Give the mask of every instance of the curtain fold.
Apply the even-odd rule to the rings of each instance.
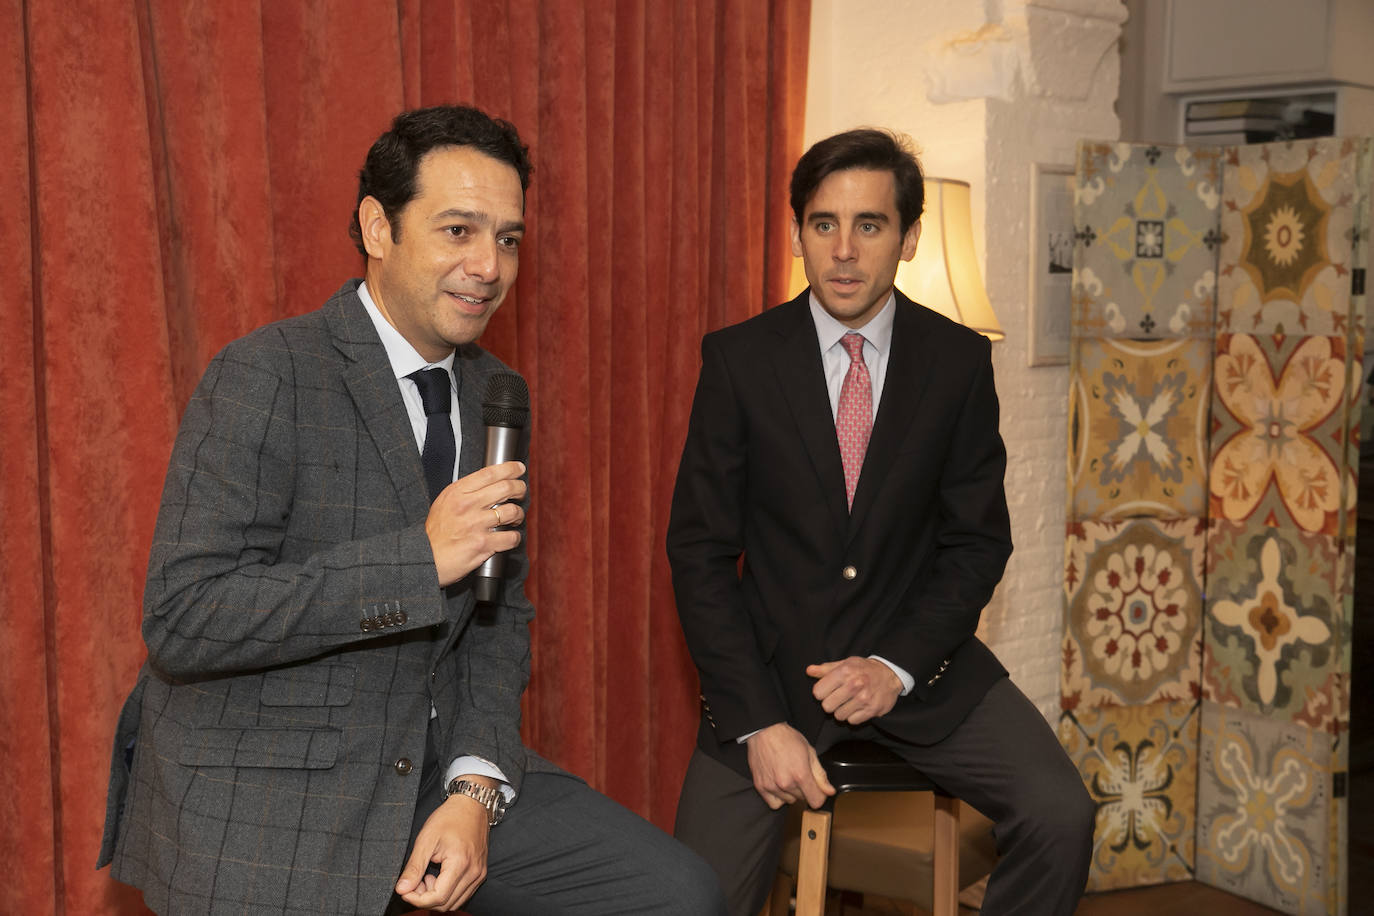
[[[144,913],[137,895],[94,870],[115,717],[145,655],[139,632],[144,571],[163,475],[179,416],[205,364],[222,345],[267,321],[315,308],[362,264],[346,233],[364,151],[401,107],[468,101],[515,123],[532,149],[536,169],[526,208],[530,231],[518,284],[482,342],[530,379],[534,414],[530,590],[536,602],[533,679],[524,704],[527,743],[666,828],[697,726],[696,677],[678,628],[663,548],[668,503],[696,375],[700,334],[782,300],[788,278],[786,174],[800,152],[809,3],[784,0],[538,2],[534,0],[397,0],[216,3],[209,0],[0,0],[0,152],[10,213],[0,224],[5,273],[0,333],[0,595],[5,625],[0,631],[0,751],[16,781],[0,802],[0,855],[16,867],[0,888],[0,912]]]
[[[47,473],[39,456],[45,447],[37,420],[41,408],[36,384],[38,344],[41,340],[32,239],[35,220],[25,58],[26,35],[22,0],[0,0],[0,87],[0,124],[17,126],[0,133],[0,193],[11,203],[5,218],[0,220],[0,267],[6,280],[0,286],[6,328],[0,335],[0,579],[5,610],[0,648],[0,714],[0,755],[10,772],[24,774],[23,790],[0,793],[0,814],[6,854],[23,853],[24,867],[13,870],[0,893],[0,910],[8,900],[43,900],[58,879],[52,732],[50,727],[47,652],[49,607],[43,557],[49,539],[44,509],[47,501]],[[22,844],[17,831],[27,828]]]

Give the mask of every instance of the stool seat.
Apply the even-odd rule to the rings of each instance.
[[[819,759],[837,793],[827,801],[827,806],[833,807],[833,801],[841,794],[853,791],[931,791],[946,797],[950,797],[919,770],[884,746],[873,742],[853,740],[839,743],[822,753]]]

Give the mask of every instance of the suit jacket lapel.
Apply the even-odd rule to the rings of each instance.
[[[872,430],[848,525],[850,539],[858,531],[893,468],[893,463],[904,438],[911,426],[925,388],[929,382],[927,367],[930,361],[925,351],[928,343],[919,333],[917,307],[898,290],[896,296],[893,332],[881,399]]]
[[[816,473],[827,504],[841,530],[847,526],[849,513],[845,500],[844,472],[826,387],[823,365],[808,302],[808,289],[791,302],[777,307],[777,331],[784,340],[774,360],[783,397],[791,412]]]
[[[343,370],[344,383],[353,399],[364,427],[376,445],[398,496],[407,522],[412,524],[424,520],[428,513],[429,499],[420,456],[405,406],[385,350],[353,286],[349,286],[335,295],[325,306],[325,316],[332,333],[335,347],[352,363]]]

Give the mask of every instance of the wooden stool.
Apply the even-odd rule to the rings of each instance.
[[[796,888],[796,916],[822,916],[824,908],[829,862],[831,825],[834,803],[842,794],[853,792],[932,792],[934,796],[933,847],[932,862],[933,916],[957,916],[960,885],[960,844],[959,801],[945,793],[914,767],[883,746],[865,741],[850,741],[839,744],[822,754],[820,759],[837,794],[820,809],[803,811]]]

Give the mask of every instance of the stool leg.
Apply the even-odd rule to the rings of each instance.
[[[808,810],[803,813],[798,869],[796,899],[796,916],[822,916],[824,911],[831,818],[831,812]]]
[[[933,916],[957,916],[958,910],[959,876],[959,799],[935,793],[933,857]]]
[[[792,879],[780,869],[775,875],[772,889],[763,909],[758,916],[788,916],[791,912],[791,899],[793,892]]]

